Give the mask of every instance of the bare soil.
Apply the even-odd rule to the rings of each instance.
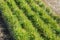
[[[6,24],[5,23],[2,17],[1,16],[2,16],[0,12],[0,39],[1,40],[13,40],[13,39],[10,34]]]
[[[49,6],[53,9],[52,10],[56,12],[56,14],[60,16],[60,0],[43,0],[43,2],[44,2]]]

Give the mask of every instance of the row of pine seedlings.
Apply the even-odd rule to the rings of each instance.
[[[3,18],[8,26],[8,28],[10,32],[10,33],[12,36],[14,40],[60,40],[60,28],[56,21],[57,20],[54,20],[52,16],[49,14],[54,13],[48,8],[50,7],[46,7],[44,3],[43,4],[42,0],[0,0],[0,10]]]

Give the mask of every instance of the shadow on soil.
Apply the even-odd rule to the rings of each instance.
[[[12,36],[11,37],[10,33],[8,29],[8,26],[7,25],[2,17],[2,13],[0,11],[0,25],[1,23],[3,30],[3,35],[4,33],[3,38],[3,40],[14,40]]]

